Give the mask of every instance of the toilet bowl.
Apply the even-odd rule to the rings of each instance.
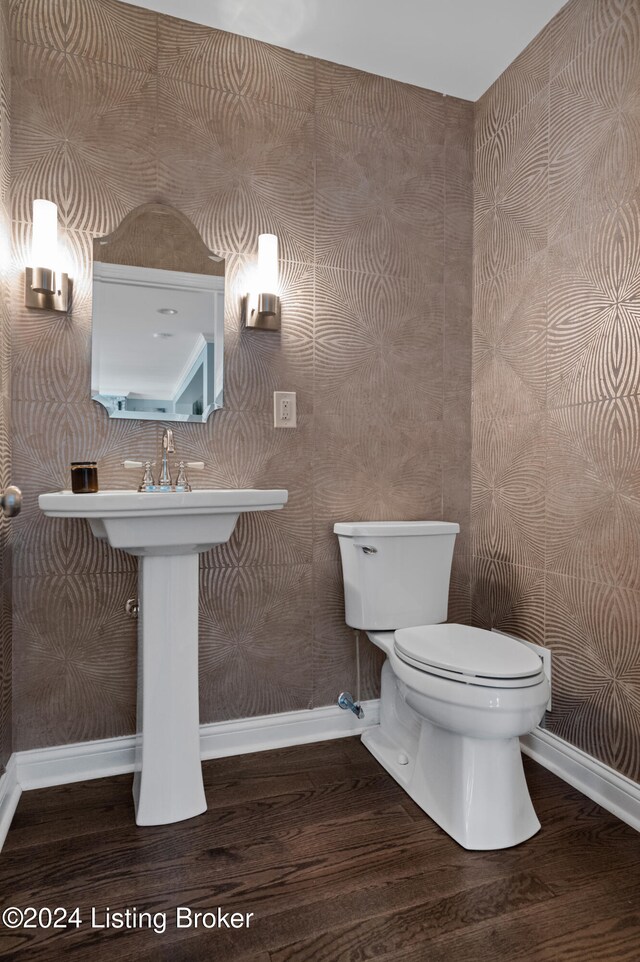
[[[387,657],[382,668],[380,722],[361,736],[365,746],[416,802],[453,839],[467,849],[489,850],[517,845],[540,830],[525,780],[518,738],[539,724],[549,697],[549,686],[538,655],[514,639],[469,626],[444,624],[454,540],[459,526],[443,522],[377,522],[336,525],[343,566],[346,620],[352,627],[362,629]]]

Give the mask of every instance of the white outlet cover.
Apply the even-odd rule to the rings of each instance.
[[[274,428],[295,428],[297,425],[296,400],[296,396],[295,392],[290,392],[276,391],[274,394]]]

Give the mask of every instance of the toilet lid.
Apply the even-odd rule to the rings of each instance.
[[[395,632],[395,651],[401,659],[425,670],[435,669],[440,673],[447,673],[478,678],[501,680],[524,679],[539,675],[541,671],[541,661],[538,655],[525,645],[512,638],[481,629],[455,624],[441,624],[400,629]]]

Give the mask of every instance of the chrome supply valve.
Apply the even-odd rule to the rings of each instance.
[[[204,470],[204,462],[190,462],[180,461],[177,466],[178,468],[178,474],[176,479],[175,490],[177,492],[191,492],[192,488],[186,473],[186,469],[193,470]]]
[[[341,692],[338,698],[338,705],[341,709],[352,711],[358,719],[364,719],[364,711],[359,703],[355,702],[350,692]]]
[[[138,492],[151,492],[155,490],[155,484],[152,473],[152,467],[155,462],[147,461],[146,462],[129,460],[123,462],[124,469],[139,469],[144,468],[144,472],[143,477],[138,488]]]
[[[131,598],[126,601],[125,607],[125,611],[130,618],[135,619],[139,618],[140,609],[139,598]]]

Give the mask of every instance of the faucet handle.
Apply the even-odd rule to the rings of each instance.
[[[176,492],[191,492],[192,489],[186,474],[186,469],[195,470],[204,470],[204,462],[186,462],[181,460],[178,464],[178,473],[175,486]]]
[[[122,463],[125,469],[137,469],[144,468],[144,474],[141,482],[138,488],[138,492],[150,492],[155,490],[155,484],[152,473],[152,467],[155,462],[147,461],[143,461],[126,460]]]

